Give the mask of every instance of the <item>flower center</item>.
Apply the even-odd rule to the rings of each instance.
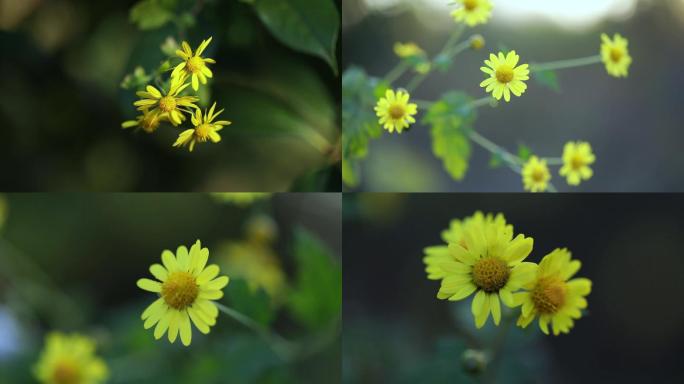
[[[405,114],[405,110],[403,106],[398,104],[393,104],[389,109],[389,113],[392,118],[396,120],[397,119],[403,118]]]
[[[199,288],[194,277],[190,274],[186,272],[172,272],[163,284],[161,294],[166,303],[171,307],[175,309],[181,310],[191,305],[197,297],[199,292]]]
[[[478,7],[478,0],[464,0],[463,4],[466,10],[471,11]]]
[[[545,173],[543,169],[541,168],[535,168],[531,175],[533,180],[536,182],[543,182],[545,178]]]
[[[59,384],[78,384],[81,380],[81,376],[78,367],[73,363],[69,361],[60,361],[54,369],[52,377],[54,383]]]
[[[576,155],[572,157],[571,162],[571,168],[574,170],[578,170],[582,168],[585,164],[583,157],[579,156],[580,155]]]
[[[498,81],[505,84],[510,82],[513,80],[514,74],[513,68],[507,65],[500,65],[496,71],[495,75]]]
[[[620,49],[615,47],[611,49],[610,54],[611,60],[616,63],[620,61],[623,56],[623,51]]]
[[[176,103],[175,98],[174,98],[170,96],[164,96],[166,97],[162,97],[159,101],[159,107],[162,111],[167,112],[173,111],[176,107]]]
[[[204,62],[202,58],[198,56],[195,56],[191,58],[186,62],[186,67],[189,72],[194,73],[198,73],[204,65]]]
[[[509,269],[506,263],[500,259],[491,257],[481,259],[474,264],[472,272],[473,280],[476,285],[488,293],[495,292],[503,288],[508,280],[509,274]]]
[[[196,137],[202,141],[206,141],[212,129],[211,125],[206,123],[200,125],[195,128],[195,133]]]
[[[537,311],[543,314],[552,314],[557,312],[562,307],[565,302],[567,289],[565,282],[556,278],[546,278],[538,281],[538,282],[531,294],[532,300]]]

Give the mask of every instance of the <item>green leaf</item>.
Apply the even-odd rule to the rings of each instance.
[[[260,18],[276,39],[296,50],[315,55],[325,59],[333,70],[337,74],[337,64],[335,56],[336,44],[339,32],[340,22],[338,10],[331,0],[254,0],[254,6]]]
[[[560,87],[557,76],[556,72],[552,70],[543,70],[545,71],[533,72],[532,74],[534,79],[537,83],[550,89],[556,92],[560,92]]]
[[[141,0],[131,8],[129,18],[131,22],[136,23],[141,30],[147,30],[159,28],[174,18],[174,14],[170,8],[173,4],[173,2],[158,0]]]
[[[470,128],[476,117],[475,111],[469,105],[472,99],[462,92],[449,92],[431,106],[423,120],[425,124],[431,125],[432,147],[434,155],[441,159],[446,170],[455,180],[462,180],[466,174],[471,153],[470,141],[463,130]]]
[[[494,169],[499,167],[503,164],[503,160],[500,153],[496,152],[494,153],[492,153],[492,154],[489,161],[489,167]]]
[[[251,318],[262,325],[268,325],[274,318],[274,314],[270,307],[271,300],[264,290],[260,289],[254,291],[250,289],[246,281],[239,279],[231,279],[230,283],[225,290],[226,296],[232,308]]]
[[[319,329],[329,325],[340,315],[342,302],[342,274],[340,266],[334,260],[329,250],[317,239],[308,232],[302,229],[296,229],[294,235],[294,246],[293,253],[297,262],[297,278],[288,303],[289,308],[294,318],[303,325],[311,329]]]
[[[524,144],[520,143],[518,146],[518,156],[522,162],[526,162],[532,154],[531,149],[527,146]]]
[[[360,180],[359,176],[358,165],[358,161],[356,161],[347,157],[343,157],[342,162],[342,173],[343,183],[348,186],[353,187],[358,186]]]

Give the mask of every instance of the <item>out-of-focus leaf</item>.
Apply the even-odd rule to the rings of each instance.
[[[267,294],[261,288],[253,292],[244,280],[240,279],[232,279],[225,290],[226,295],[231,306],[236,310],[242,313],[263,325],[268,325],[275,317],[270,305],[271,301]]]
[[[340,315],[342,300],[342,279],[341,268],[333,259],[328,249],[317,239],[303,229],[297,229],[294,234],[294,244],[293,254],[297,261],[297,278],[288,305],[293,317],[305,326],[312,329],[319,329],[327,326]]]
[[[444,167],[455,180],[462,180],[466,173],[471,153],[470,143],[464,131],[470,127],[475,118],[475,111],[468,106],[472,99],[462,92],[449,92],[430,107],[423,121],[426,124],[431,125],[432,146],[434,155],[443,160]]]
[[[347,157],[343,157],[342,162],[342,173],[343,183],[351,187],[357,187],[360,180],[359,177],[358,162],[354,160]]]
[[[500,153],[496,152],[492,154],[490,158],[489,163],[490,168],[498,168],[502,165],[503,161],[503,160]]]
[[[171,9],[175,4],[175,0],[141,0],[131,8],[129,17],[131,22],[136,23],[141,30],[146,30],[159,28],[174,18],[174,14]]]
[[[556,92],[560,92],[560,84],[559,84],[556,72],[552,70],[543,70],[545,71],[532,72],[532,76],[537,83],[550,89]]]
[[[529,147],[522,143],[521,142],[518,146],[518,156],[522,162],[526,162],[532,154],[531,150]]]
[[[254,6],[261,20],[276,38],[293,49],[318,56],[326,60],[336,73],[337,65],[335,55],[335,50],[340,23],[339,14],[336,7],[331,0],[254,0]]]

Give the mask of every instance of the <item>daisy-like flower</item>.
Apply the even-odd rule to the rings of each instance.
[[[104,361],[95,355],[95,342],[88,337],[76,334],[69,335],[58,332],[53,332],[46,335],[45,344],[38,361],[33,369],[35,377],[42,383],[49,384],[96,384],[103,383],[108,377],[108,369]]]
[[[146,86],[146,91],[140,91],[136,93],[141,99],[133,103],[141,111],[147,111],[152,108],[152,112],[159,113],[159,118],[170,121],[175,126],[180,125],[185,118],[180,107],[187,107],[198,108],[195,104],[199,99],[194,96],[178,96],[190,84],[184,84],[186,77],[181,75],[180,77],[172,77],[168,93],[164,93],[151,85]]]
[[[384,97],[380,99],[374,109],[381,125],[391,133],[395,130],[400,133],[411,124],[415,122],[414,116],[417,112],[417,105],[409,102],[410,94],[403,90],[396,91],[388,89]]]
[[[560,175],[566,177],[568,185],[578,186],[582,180],[587,180],[591,178],[593,174],[592,170],[589,166],[595,162],[595,156],[589,143],[577,141],[579,142],[569,142],[565,144],[563,154],[563,162],[564,164],[560,170]]]
[[[628,40],[624,38],[619,34],[615,34],[612,40],[605,33],[600,36],[602,41],[601,48],[601,56],[607,71],[611,76],[618,77],[627,77],[629,68],[632,62],[632,58],[629,54],[628,47]]]
[[[510,102],[510,92],[516,96],[520,96],[526,91],[527,85],[523,82],[529,79],[529,68],[528,64],[524,64],[517,66],[520,58],[515,51],[510,51],[506,56],[501,51],[498,55],[490,54],[490,59],[483,61],[488,67],[480,67],[481,71],[490,76],[479,85],[486,88],[486,92],[491,92],[495,99],[500,100],[503,96],[506,102]]]
[[[585,298],[591,291],[591,280],[584,278],[571,279],[581,267],[580,261],[571,259],[571,253],[566,249],[556,249],[543,258],[536,271],[534,280],[522,286],[527,291],[514,294],[516,305],[522,305],[522,312],[516,324],[524,328],[533,321],[535,317],[539,317],[539,327],[545,334],[549,334],[548,324],[552,325],[553,334],[568,333],[573,326],[575,320],[581,318],[581,309],[587,308],[587,302]]]
[[[540,159],[536,156],[531,156],[527,162],[522,166],[522,177],[525,191],[534,192],[543,192],[547,189],[549,180],[552,179],[545,159]]]
[[[437,298],[455,301],[462,300],[475,293],[471,306],[475,321],[475,325],[479,328],[483,327],[491,312],[494,323],[499,325],[501,317],[500,301],[510,308],[515,305],[512,293],[532,280],[537,264],[522,261],[530,254],[533,247],[533,239],[520,234],[513,239],[513,227],[505,223],[504,215],[498,215],[495,219],[483,220],[478,223],[474,222],[464,227],[461,240],[456,243],[449,243],[449,250],[452,260],[442,262],[441,267],[445,273]]]
[[[142,114],[136,117],[136,120],[132,120],[126,121],[122,123],[122,128],[127,129],[125,128],[137,127],[143,130],[148,133],[153,133],[158,127],[161,121],[159,110],[150,111],[145,109]]]
[[[142,315],[145,330],[156,325],[154,332],[155,339],[160,339],[168,330],[168,339],[173,344],[179,334],[183,345],[190,346],[192,333],[191,321],[201,333],[208,334],[211,326],[215,325],[218,314],[218,307],[210,300],[217,300],[223,297],[222,289],[228,284],[229,280],[227,276],[216,277],[220,271],[218,266],[214,264],[206,266],[209,255],[209,249],[200,247],[202,243],[198,240],[189,250],[184,246],[179,246],[175,254],[167,249],[163,251],[161,257],[163,265],[153,264],[150,268],[151,274],[160,281],[144,278],[137,281],[137,286],[144,290],[158,294],[159,298],[146,308]]]
[[[173,147],[184,146],[189,144],[189,151],[192,152],[196,143],[210,140],[214,143],[220,142],[221,138],[218,133],[223,127],[231,124],[231,121],[222,120],[214,122],[212,121],[225,110],[223,109],[214,114],[216,103],[214,103],[211,108],[202,115],[201,110],[197,109],[190,119],[195,127],[181,132]]]
[[[212,36],[210,38],[202,41],[202,42],[194,53],[188,43],[184,41],[181,43],[182,50],[176,50],[175,54],[183,60],[183,61],[175,67],[171,75],[173,77],[177,77],[183,74],[187,76],[191,77],[192,88],[197,91],[199,87],[199,81],[203,84],[207,84],[207,78],[213,77],[213,73],[207,66],[207,64],[214,64],[216,60],[201,57],[202,54],[212,40]]]
[[[400,58],[407,58],[415,56],[420,56],[424,54],[424,51],[416,44],[412,42],[403,43],[399,42],[396,42],[393,48],[396,55]]]
[[[468,26],[472,27],[477,25],[486,23],[491,15],[493,6],[490,0],[457,0],[454,2],[462,6],[450,13],[456,22],[465,22]]]

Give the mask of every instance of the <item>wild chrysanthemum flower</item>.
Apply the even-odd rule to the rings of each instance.
[[[217,300],[224,296],[222,290],[228,283],[230,279],[226,276],[217,277],[220,268],[214,264],[206,266],[209,255],[209,249],[200,247],[202,243],[198,240],[189,250],[184,246],[178,247],[175,255],[169,250],[163,251],[161,257],[163,264],[153,264],[150,268],[151,273],[160,282],[145,278],[138,280],[137,284],[141,289],[159,294],[159,298],[144,310],[142,315],[145,330],[155,326],[154,337],[159,340],[168,330],[168,339],[172,344],[180,333],[181,342],[186,346],[190,345],[192,333],[191,320],[200,332],[208,334],[211,326],[215,325],[218,314],[217,306],[210,300]]]
[[[514,294],[516,305],[522,305],[522,312],[517,322],[520,327],[526,327],[533,321],[535,317],[539,317],[539,327],[545,334],[549,334],[548,323],[552,325],[553,334],[568,333],[573,326],[575,320],[581,318],[581,309],[587,308],[587,302],[585,298],[591,291],[591,280],[584,278],[570,279],[579,271],[581,264],[579,260],[571,260],[571,253],[566,249],[556,249],[543,258],[536,271],[534,280],[522,286],[527,291]]]
[[[38,361],[33,369],[35,377],[41,382],[47,384],[96,384],[104,382],[108,377],[108,369],[104,361],[95,355],[95,342],[88,337],[76,334],[69,335],[58,332],[52,332],[46,335],[45,344]]]
[[[499,325],[501,317],[500,301],[510,308],[514,306],[512,293],[532,279],[536,264],[522,261],[530,254],[533,247],[533,239],[520,234],[513,239],[513,228],[505,222],[503,215],[499,214],[496,218],[475,222],[463,227],[461,241],[448,244],[451,260],[442,262],[441,267],[445,273],[437,297],[454,301],[461,300],[475,293],[471,307],[477,328],[482,328],[491,312],[494,323]]]
[[[480,83],[480,87],[486,87],[486,92],[491,92],[495,99],[500,100],[503,96],[506,102],[510,102],[510,95],[511,91],[515,96],[520,96],[526,91],[527,85],[523,82],[529,79],[529,73],[528,64],[524,64],[517,66],[520,58],[515,51],[511,51],[506,55],[499,51],[498,56],[490,53],[490,59],[483,61],[488,67],[480,67],[481,71],[491,76]]]
[[[465,22],[468,26],[472,27],[477,25],[486,23],[491,15],[493,6],[490,0],[456,0],[455,3],[461,4],[461,7],[453,11],[451,14],[455,21],[460,22]]]
[[[632,58],[629,54],[628,47],[628,40],[624,38],[619,34],[615,34],[612,40],[605,33],[600,36],[602,41],[601,48],[601,56],[606,68],[607,72],[614,77],[627,77],[629,68],[632,62]]]
[[[577,142],[569,142],[565,144],[563,154],[563,162],[564,164],[560,170],[560,175],[566,177],[568,184],[575,186],[580,184],[581,180],[587,180],[591,178],[593,174],[592,170],[589,166],[595,162],[595,156],[592,151],[590,144],[586,142]]]
[[[136,120],[132,120],[126,121],[122,123],[122,128],[127,129],[125,128],[137,127],[143,130],[148,133],[153,133],[158,127],[161,121],[159,110],[155,109],[154,111],[144,110],[142,111],[142,115],[137,116]]]
[[[551,177],[546,161],[535,156],[531,156],[527,162],[522,166],[522,177],[525,191],[534,192],[543,192],[547,189],[549,181]]]
[[[210,140],[214,143],[220,142],[221,138],[218,132],[223,129],[223,127],[231,124],[231,121],[222,120],[214,122],[212,121],[225,110],[223,109],[214,114],[216,103],[214,103],[210,109],[203,115],[199,109],[196,110],[194,115],[191,116],[191,120],[194,126],[192,129],[188,129],[180,133],[179,137],[173,145],[175,147],[189,145],[189,151],[192,152],[196,143]]]
[[[411,117],[417,113],[417,105],[409,102],[410,95],[407,91],[401,90],[395,91],[388,89],[384,97],[379,100],[375,108],[376,114],[379,118],[379,123],[391,133],[395,130],[400,133],[411,124],[415,122],[415,118]]]
[[[207,66],[207,64],[214,64],[215,60],[208,58],[202,58],[201,56],[204,51],[212,40],[212,36],[208,39],[202,41],[202,42],[194,53],[188,43],[184,41],[181,43],[182,50],[176,50],[176,55],[183,59],[183,62],[177,65],[170,76],[177,77],[183,74],[191,78],[192,87],[196,92],[199,87],[199,81],[203,84],[207,84],[207,78],[213,77],[212,71]]]
[[[396,42],[393,48],[396,55],[400,58],[406,58],[410,57],[423,55],[424,51],[416,44],[412,42],[404,43]]]
[[[184,84],[186,76],[171,78],[169,93],[164,93],[152,86],[148,85],[146,91],[142,91],[135,93],[142,99],[133,103],[139,110],[146,111],[152,108],[152,112],[159,112],[159,119],[165,119],[169,121],[175,126],[180,125],[185,118],[183,115],[181,107],[187,107],[198,108],[195,104],[199,99],[194,96],[178,96],[189,84]]]

